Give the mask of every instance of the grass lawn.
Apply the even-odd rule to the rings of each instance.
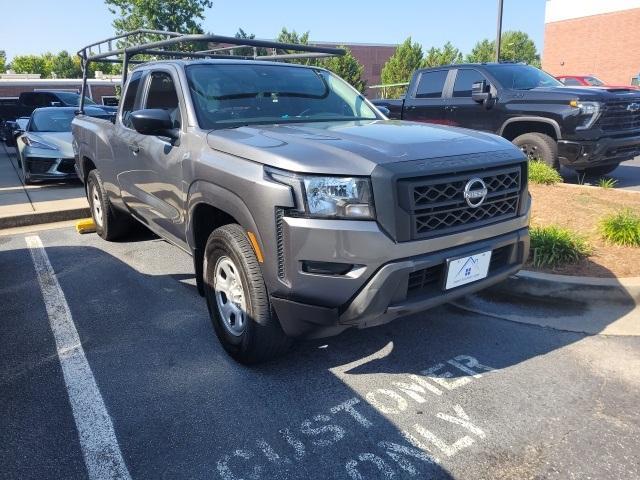
[[[582,235],[592,247],[592,255],[574,264],[552,269],[535,269],[529,264],[524,268],[561,274],[603,277],[623,277],[640,276],[640,248],[610,245],[602,239],[599,229],[600,219],[607,214],[627,208],[640,213],[640,193],[613,189],[562,184],[548,185],[529,184],[533,202],[531,225],[536,226],[558,225],[574,231]]]

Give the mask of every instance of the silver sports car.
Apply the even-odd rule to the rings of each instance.
[[[25,184],[31,183],[35,180],[61,180],[77,178],[74,155],[72,144],[71,123],[75,115],[77,107],[47,107],[34,110],[23,134],[18,137],[17,143],[19,163],[22,169]],[[88,115],[110,119],[111,115],[104,112],[104,110],[87,107],[86,111]]]

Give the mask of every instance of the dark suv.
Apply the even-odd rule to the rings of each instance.
[[[616,89],[567,87],[543,71],[529,65],[510,63],[489,63],[485,64],[460,64],[419,70],[415,72],[404,100],[374,100],[375,105],[388,108],[390,118],[457,126],[496,133],[513,142],[530,158],[539,159],[556,168],[562,164],[590,175],[603,175],[615,169],[619,163],[640,155],[640,92],[624,88]]]

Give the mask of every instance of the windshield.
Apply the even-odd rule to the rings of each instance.
[[[29,129],[35,132],[71,132],[71,123],[75,116],[74,110],[71,110],[54,108],[54,109],[39,110],[34,111]]]
[[[218,64],[192,65],[186,68],[189,85],[200,127],[206,129],[227,128],[241,125],[317,121],[378,119],[376,113],[368,106],[363,97],[337,76],[323,70],[284,65],[261,65],[247,64]]]
[[[585,77],[585,81],[591,86],[601,86],[605,85],[605,83],[596,77],[592,76],[588,77]]]
[[[498,81],[505,88],[520,90],[528,90],[539,87],[544,87],[563,86],[563,84],[553,77],[540,69],[528,65],[514,64],[508,65],[491,65],[486,67],[489,71]]]
[[[70,92],[56,92],[56,96],[66,105],[71,106],[78,106],[79,104],[80,95],[76,93]],[[85,104],[90,105],[95,105],[95,102],[89,98],[85,96]]]

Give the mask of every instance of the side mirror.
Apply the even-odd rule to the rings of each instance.
[[[490,92],[490,86],[485,80],[480,81],[472,83],[472,99],[479,103],[486,103],[491,100],[492,96]]]
[[[384,116],[389,117],[390,113],[391,115],[390,109],[384,106],[376,106],[376,107],[380,113],[382,113]]]
[[[172,120],[167,110],[161,109],[144,109],[135,111],[131,113],[131,120],[134,127],[137,132],[144,135],[155,135],[168,137],[174,139],[178,138],[178,129],[174,128]]]

